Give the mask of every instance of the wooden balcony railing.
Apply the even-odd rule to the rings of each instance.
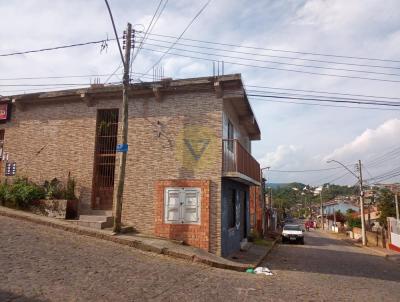
[[[260,175],[260,165],[254,157],[240,144],[238,140],[234,139],[223,139],[223,171],[225,174],[230,173],[239,173],[246,176],[259,183],[261,182]]]

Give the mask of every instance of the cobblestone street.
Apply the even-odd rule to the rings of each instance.
[[[0,301],[252,301],[341,301],[345,300],[358,301],[400,301],[400,267],[382,257],[369,254],[363,250],[316,232],[308,232],[305,246],[281,245],[274,250],[264,264],[275,272],[275,276],[262,276],[211,268],[140,251],[113,243],[65,232],[10,218],[0,217]]]

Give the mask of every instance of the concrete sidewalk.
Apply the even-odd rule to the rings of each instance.
[[[382,248],[378,247],[367,246],[363,246],[361,242],[359,242],[356,240],[349,237],[345,234],[341,233],[337,233],[325,230],[320,230],[319,228],[318,232],[321,232],[329,235],[337,239],[339,239],[351,245],[353,245],[370,251],[376,254],[386,258],[399,264],[400,264],[400,253],[398,253],[389,249]]]
[[[40,216],[32,213],[12,209],[0,206],[0,215],[31,222],[78,234],[79,235],[89,236],[109,241],[139,249],[145,251],[164,255],[214,267],[239,271],[244,271],[248,268],[254,268],[259,265],[272,249],[275,245],[276,241],[264,246],[253,245],[246,252],[239,252],[246,257],[240,257],[236,259],[227,259],[216,255],[195,247],[183,245],[178,242],[155,237],[148,236],[141,234],[122,234],[114,235],[111,230],[101,230],[79,226],[65,220]]]

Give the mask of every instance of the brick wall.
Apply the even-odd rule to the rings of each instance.
[[[154,231],[156,235],[170,239],[181,240],[190,245],[198,247],[209,251],[210,245],[210,230],[209,228],[210,216],[209,212],[210,208],[210,181],[206,180],[165,180],[161,181],[157,181],[156,186],[155,217],[155,224]],[[200,224],[172,224],[164,223],[164,212],[165,190],[168,187],[193,187],[201,189],[201,205]]]
[[[214,92],[195,92],[165,96],[162,101],[157,101],[153,98],[135,98],[129,105],[129,133],[128,137],[129,149],[127,160],[124,201],[123,206],[123,223],[134,226],[139,232],[154,233],[154,201],[156,197],[155,186],[157,180],[188,179],[210,180],[210,251],[218,254],[220,250],[221,232],[221,226],[220,221],[221,209],[222,129],[222,100],[216,98]],[[195,140],[210,139],[207,148],[197,161],[190,162],[191,152],[181,153],[182,149],[188,150],[184,140],[190,139],[198,129],[199,135]],[[197,148],[196,154],[200,155],[201,151]]]
[[[250,187],[249,196],[250,218],[250,222],[251,228],[259,234],[262,234],[262,208],[261,197],[260,186],[252,186]]]
[[[12,120],[5,124],[0,125],[5,131],[4,150],[9,156],[9,160],[17,162],[17,177],[27,177],[31,180],[40,184],[47,180],[55,178],[65,181],[70,171],[77,184],[77,194],[83,204],[89,204],[91,196],[95,134],[96,107],[87,107],[83,102],[65,102],[48,104],[40,103],[28,106],[22,111],[13,106]],[[1,171],[2,179],[4,179],[4,171]]]
[[[154,212],[154,202],[156,197],[155,186],[156,181],[166,179],[206,179],[210,181],[210,227],[209,250],[220,255],[221,231],[221,218],[222,116],[222,99],[218,99],[213,92],[194,91],[182,93],[165,95],[160,101],[153,97],[135,96],[131,97],[129,103],[129,130],[128,137],[129,149],[127,160],[122,222],[126,225],[132,225],[140,232],[153,234],[155,217]],[[0,129],[5,129],[5,152],[9,153],[9,159],[17,162],[17,176],[28,176],[33,181],[40,183],[55,177],[65,181],[69,171],[77,183],[77,194],[82,204],[90,207],[92,186],[96,119],[96,109],[119,108],[121,100],[115,99],[98,100],[94,107],[88,107],[83,101],[51,101],[26,105],[23,111],[13,108],[12,121],[0,125]],[[190,153],[184,154],[185,140],[198,130],[200,135],[197,139],[201,145],[203,139],[208,140],[206,149],[202,154],[197,147],[196,155],[202,155],[190,166]],[[116,171],[117,177],[119,160],[117,156]]]

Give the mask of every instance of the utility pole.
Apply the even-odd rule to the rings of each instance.
[[[333,213],[334,219],[334,223],[333,228],[334,226],[334,232],[336,232],[336,213],[335,206],[333,206]]]
[[[399,212],[398,196],[398,192],[396,192],[395,194],[395,198],[396,214],[396,218],[398,222],[400,221]]]
[[[364,199],[363,184],[362,171],[361,160],[358,161],[359,178],[360,198],[360,206],[361,216],[362,236],[362,242],[363,246],[366,246],[366,235],[365,226],[364,207]]]
[[[323,188],[322,187],[320,194],[320,206],[321,220],[322,228],[324,231],[324,222],[323,211],[323,207],[322,192]]]
[[[117,190],[115,196],[114,220],[113,231],[115,233],[119,233],[121,229],[122,203],[124,187],[125,175],[126,162],[128,147],[128,93],[130,82],[129,74],[130,62],[131,47],[133,47],[132,42],[132,27],[130,23],[127,24],[127,30],[124,34],[124,40],[125,54],[123,62],[124,66],[123,83],[123,96],[121,109],[122,113],[122,126],[121,133],[122,131],[121,151],[120,149],[121,154],[119,164],[118,183]]]

